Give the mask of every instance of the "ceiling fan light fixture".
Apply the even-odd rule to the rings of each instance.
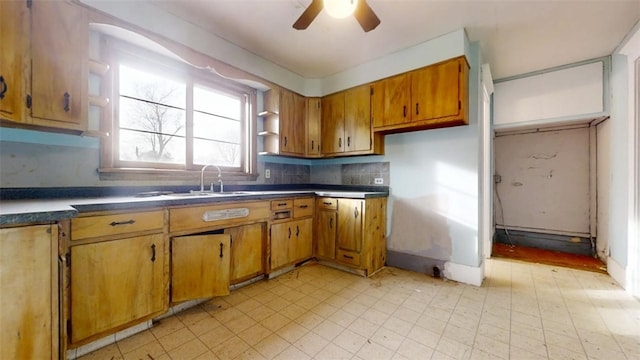
[[[324,8],[331,17],[339,19],[345,18],[353,14],[358,4],[358,0],[324,0]]]

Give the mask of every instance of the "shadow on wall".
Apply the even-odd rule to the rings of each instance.
[[[446,261],[451,258],[452,248],[452,240],[449,230],[447,217],[442,214],[448,214],[449,206],[449,196],[435,194],[422,197],[409,199],[397,198],[394,201],[391,233],[389,237],[388,248],[393,251]]]

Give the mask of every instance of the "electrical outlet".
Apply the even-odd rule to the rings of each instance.
[[[265,172],[264,176],[265,176],[266,179],[269,179],[270,177],[270,169],[266,169]]]
[[[384,182],[383,178],[375,178],[374,180],[374,184],[379,185],[380,185],[384,184]]]
[[[501,183],[502,180],[500,175],[496,174],[495,176],[494,174],[494,181],[496,184]]]

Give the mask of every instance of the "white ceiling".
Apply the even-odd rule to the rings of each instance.
[[[331,18],[323,10],[306,31],[293,30],[292,25],[311,2],[306,0],[146,0],[247,50],[306,78],[321,78],[462,28],[466,29],[470,41],[479,41],[484,61],[490,64],[494,79],[498,79],[603,56],[610,54],[640,18],[640,1],[636,0],[555,0],[551,1],[529,0],[478,1],[422,0],[367,0],[370,6],[381,20],[381,24],[371,32],[365,33],[353,17],[340,20]]]

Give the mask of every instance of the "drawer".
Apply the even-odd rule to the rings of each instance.
[[[258,202],[238,202],[201,206],[179,208],[169,209],[169,231],[174,232],[224,226],[261,221],[265,221],[269,218],[271,214],[268,201],[262,201]]]
[[[279,210],[288,209],[292,209],[293,205],[293,200],[291,199],[277,199],[279,200],[275,200],[271,201],[271,210],[275,211]]]
[[[314,207],[314,198],[310,197],[305,198],[297,198],[293,200],[293,217],[298,218],[312,216]]]
[[[71,240],[77,240],[107,236],[125,234],[143,231],[156,230],[162,231],[164,223],[164,213],[161,209],[156,211],[127,213],[91,216],[75,218],[71,219]]]
[[[337,210],[337,199],[323,197],[325,198],[317,198],[317,208],[320,210]]]
[[[344,263],[356,266],[360,266],[361,258],[361,257],[360,253],[348,251],[341,249],[337,249],[337,254],[336,259],[341,262]]]

